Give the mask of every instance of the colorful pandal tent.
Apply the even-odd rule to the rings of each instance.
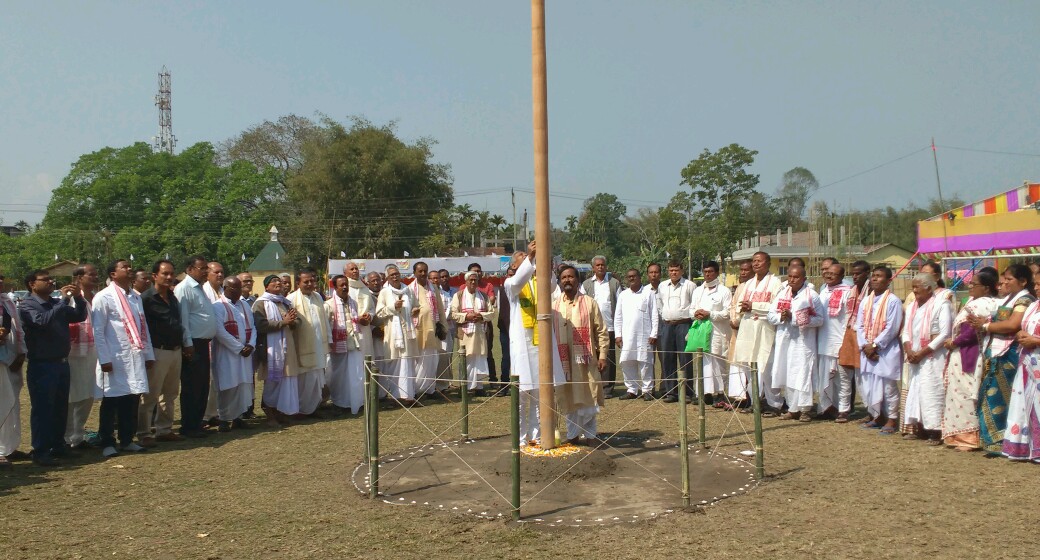
[[[918,222],[918,250],[923,258],[977,257],[986,254],[993,257],[1040,254],[1040,183],[1026,183],[1016,188],[978,202]]]

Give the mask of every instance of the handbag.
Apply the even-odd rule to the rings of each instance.
[[[685,352],[710,351],[711,347],[711,339],[713,330],[713,326],[710,320],[706,319],[700,319],[693,322],[687,334]]]
[[[860,349],[858,343],[856,331],[851,328],[847,328],[845,332],[842,344],[839,349],[838,358],[838,365],[849,368],[860,368]]]

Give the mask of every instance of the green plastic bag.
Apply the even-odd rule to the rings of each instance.
[[[700,351],[709,352],[711,349],[711,341],[713,326],[710,320],[706,319],[700,319],[693,322],[688,332],[686,343],[685,352],[691,352]]]

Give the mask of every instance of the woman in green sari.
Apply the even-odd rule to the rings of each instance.
[[[1007,420],[1008,403],[1019,360],[1019,346],[1014,336],[1020,329],[1025,309],[1037,299],[1030,269],[1023,264],[1011,264],[1003,273],[999,287],[999,295],[1003,298],[997,310],[992,317],[973,316],[968,320],[988,334],[984,355],[983,376],[979,389],[976,410],[980,425],[980,443],[985,453],[1000,454]]]

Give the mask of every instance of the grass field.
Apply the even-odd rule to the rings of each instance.
[[[391,507],[360,496],[347,478],[363,457],[363,421],[352,417],[299,424],[280,431],[259,429],[164,445],[150,452],[103,461],[95,451],[61,468],[44,470],[22,461],[0,474],[0,542],[5,558],[103,558],[120,557],[217,558],[438,558],[447,557],[506,558],[599,557],[603,558],[828,557],[841,558],[1027,558],[1037,543],[1035,504],[1040,503],[1039,467],[935,448],[859,428],[857,424],[807,423],[765,419],[766,481],[750,493],[693,513],[676,513],[646,523],[553,530],[441,513],[415,507]],[[601,432],[617,428],[643,412],[628,429],[660,431],[663,438],[677,439],[676,405],[611,400],[602,414]],[[391,451],[428,442],[429,436],[416,421],[399,410],[381,413],[382,450]],[[494,399],[474,410],[470,426],[475,437],[508,432],[508,399]],[[421,420],[435,430],[443,430],[457,418],[458,407],[440,404],[419,410]],[[713,409],[708,414],[709,435],[720,435],[730,416]],[[732,426],[723,447],[746,448],[746,441]],[[28,421],[28,399],[23,391],[23,418]],[[29,447],[26,427],[22,449]]]

